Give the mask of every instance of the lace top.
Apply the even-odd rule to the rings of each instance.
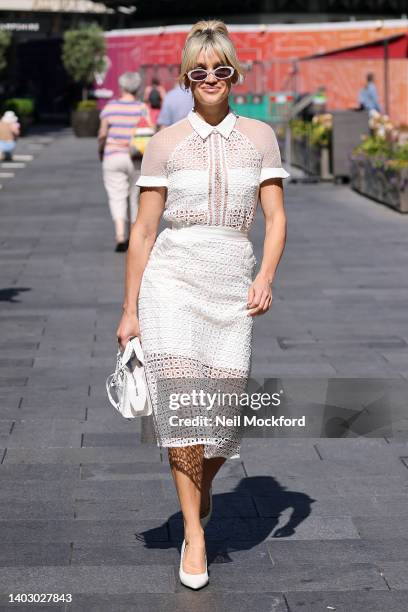
[[[217,126],[209,125],[193,109],[184,119],[157,132],[149,141],[142,160],[141,174],[135,185],[142,186],[167,186],[167,196],[163,218],[173,224],[197,224],[233,227],[242,231],[248,231],[254,218],[261,183],[270,178],[285,178],[290,175],[282,168],[279,148],[273,128],[261,121],[236,115],[232,110]]]

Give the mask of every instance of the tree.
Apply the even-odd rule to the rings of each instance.
[[[76,30],[69,30],[64,33],[64,40],[62,52],[62,58],[65,69],[75,82],[82,84],[82,100],[88,99],[88,87],[92,84],[95,74],[103,69],[106,50],[105,41],[103,31],[98,25],[93,24],[89,26],[84,26]]]
[[[0,31],[0,71],[3,71],[6,67],[7,63],[6,58],[6,52],[8,47],[9,47],[11,40],[11,35],[9,32],[5,31]]]

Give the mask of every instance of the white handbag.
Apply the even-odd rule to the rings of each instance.
[[[135,336],[129,340],[123,352],[119,348],[117,353],[116,370],[106,378],[106,389],[110,403],[125,418],[130,419],[140,416],[149,416],[152,412],[152,407],[144,366],[144,357],[139,338]]]

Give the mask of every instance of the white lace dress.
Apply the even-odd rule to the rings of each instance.
[[[220,391],[220,383],[227,390],[244,391],[250,369],[253,318],[247,315],[248,289],[253,279],[256,260],[247,234],[252,224],[258,200],[260,183],[269,178],[290,176],[282,167],[279,149],[274,131],[269,125],[258,120],[238,116],[232,111],[215,127],[207,123],[192,110],[186,118],[156,133],[151,139],[144,154],[138,186],[167,186],[167,196],[163,217],[171,226],[160,233],[154,245],[144,272],[139,294],[138,309],[142,345],[146,361],[146,372],[153,404],[158,446],[177,447],[204,443],[204,457],[239,457],[242,434],[240,427],[227,426],[221,417],[235,417],[240,407],[226,403],[216,406],[216,410],[207,407],[194,408],[194,415],[209,416],[211,421],[180,424],[178,417],[186,415],[185,411],[169,409],[169,394],[186,390],[186,381],[197,381],[198,387],[212,393]]]

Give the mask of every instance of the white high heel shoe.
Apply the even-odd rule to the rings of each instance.
[[[210,487],[209,490],[209,495],[210,499],[209,510],[208,514],[200,519],[201,526],[204,528],[208,523],[211,517],[213,507],[212,496],[212,487]]]
[[[209,581],[207,563],[207,557],[205,554],[205,565],[206,567],[205,572],[197,574],[186,573],[183,569],[183,560],[186,543],[184,539],[181,550],[180,564],[179,573],[180,580],[182,584],[192,589],[196,590],[206,585]]]

